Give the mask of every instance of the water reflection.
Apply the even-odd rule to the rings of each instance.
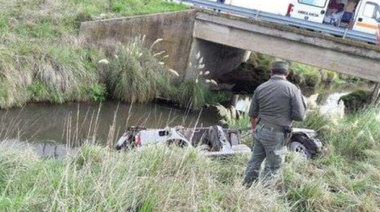
[[[71,103],[59,105],[43,104],[29,104],[22,108],[17,108],[6,110],[0,110],[1,125],[0,126],[0,139],[14,139],[34,141],[42,141],[51,140],[66,143],[75,139],[82,139],[95,136],[97,141],[104,142],[110,135],[110,128],[113,127],[113,136],[116,137],[126,129],[126,126],[137,125],[145,126],[151,128],[160,128],[160,127],[181,125],[186,126],[194,126],[198,121],[198,125],[208,126],[213,125],[217,122],[217,112],[205,109],[203,111],[193,112],[171,108],[155,104],[139,104],[131,105],[123,103],[111,102],[105,102],[101,106],[97,103]]]
[[[358,88],[368,90],[370,89],[370,85],[366,84],[343,84],[345,85],[335,86],[328,85],[315,88],[307,87],[301,88],[303,94],[306,98],[309,111],[310,110],[319,110],[320,113],[329,117],[343,117],[344,113],[344,105],[343,101],[339,101],[341,97],[350,93]],[[241,95],[238,99],[235,104],[236,109],[241,111],[246,110],[250,103],[251,95]]]

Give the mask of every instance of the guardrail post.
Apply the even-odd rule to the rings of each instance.
[[[342,38],[345,39],[348,29],[347,27],[345,30]]]
[[[256,14],[255,19],[257,19],[259,15],[260,11],[258,10],[256,10]]]

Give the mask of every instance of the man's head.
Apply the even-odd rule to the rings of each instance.
[[[287,76],[289,73],[289,64],[287,62],[281,61],[275,61],[277,62],[273,62],[272,67],[272,75],[280,75]]]

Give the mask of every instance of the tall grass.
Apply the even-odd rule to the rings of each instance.
[[[328,122],[323,121],[324,125],[319,127],[325,129],[319,133],[324,144],[324,152],[316,160],[309,162],[302,162],[303,164],[295,168],[293,161],[285,167],[285,181],[288,182],[290,193],[288,198],[295,203],[296,208],[300,211],[310,210],[369,211],[376,211],[380,209],[380,205],[378,199],[378,190],[377,186],[371,186],[378,184],[380,179],[377,177],[380,172],[377,168],[380,151],[380,145],[376,142],[380,140],[380,131],[379,133],[380,122],[376,118],[379,113],[378,108],[369,108],[350,115],[346,115],[344,118]],[[321,120],[320,116],[314,116],[309,119]],[[315,123],[311,120],[306,123]]]
[[[291,211],[376,211],[380,210],[379,197],[379,189],[377,185],[380,183],[380,172],[378,168],[380,159],[380,146],[378,141],[380,140],[380,133],[379,108],[367,108],[341,118],[329,118],[314,112],[310,112],[304,122],[298,123],[296,127],[302,127],[316,130],[324,145],[322,153],[316,158],[307,162],[294,153],[288,153],[286,159],[283,170],[283,174],[276,187],[282,194],[281,198],[290,205]],[[230,125],[240,121],[232,115],[227,115]]]
[[[150,101],[159,96],[168,96],[171,88],[171,80],[175,75],[168,71],[168,69],[164,66],[163,62],[156,58],[151,50],[153,46],[149,48],[145,46],[145,37],[139,37],[124,45],[118,45],[111,59],[105,74],[110,76],[107,79],[108,86],[113,98],[133,103],[136,102],[141,103]],[[153,45],[159,42],[162,39],[159,39],[151,45]]]
[[[30,152],[20,151],[1,147],[0,163],[2,168],[0,175],[2,182],[0,201],[0,209],[15,211],[19,210],[46,211],[69,211],[73,210],[80,211],[192,211],[265,211],[286,211],[280,200],[276,199],[280,195],[276,192],[269,192],[265,194],[263,186],[258,185],[247,191],[240,183],[240,173],[244,170],[241,158],[235,159],[239,166],[234,163],[227,163],[235,167],[233,173],[225,167],[227,161],[213,161],[203,155],[195,149],[188,149],[170,148],[163,146],[149,147],[127,153],[117,153],[100,147],[90,146],[85,146],[75,155],[65,160],[41,160]],[[15,171],[14,167],[18,167]]]
[[[344,117],[338,121],[323,122],[328,128],[321,134],[324,145],[324,152],[313,160],[306,160],[293,153],[287,154],[281,178],[274,187],[265,188],[260,184],[254,184],[252,188],[247,189],[241,185],[242,177],[249,155],[242,155],[221,160],[210,160],[199,149],[169,147],[160,145],[144,147],[126,152],[115,152],[109,148],[86,145],[80,148],[78,152],[63,160],[41,159],[28,149],[19,150],[6,147],[0,144],[0,167],[0,211],[53,211],[57,210],[98,211],[220,211],[379,211],[380,207],[378,194],[380,179],[380,145],[376,141],[380,140],[379,122],[376,118],[379,112],[377,108],[371,108],[354,115]]]
[[[248,114],[250,103],[249,99],[247,97],[245,100],[245,108],[241,111],[236,110],[236,108],[232,106],[231,108],[227,108],[221,105],[216,105],[218,112],[222,119],[221,121],[226,124],[231,128],[248,128],[251,126],[250,122],[250,118]]]
[[[80,22],[84,21],[130,15],[144,14],[185,9],[185,6],[158,0],[139,1],[131,0],[82,1],[74,0],[64,1],[54,0],[34,1],[30,0],[22,1],[13,0],[9,1],[1,0],[0,35],[0,108],[5,108],[22,105],[29,101],[42,102],[54,102],[61,103],[67,101],[103,100],[106,96],[105,87],[100,78],[97,62],[104,57],[104,53],[97,49],[84,46],[79,31]]]
[[[209,77],[210,71],[205,70],[205,65],[201,56],[200,52],[198,52],[194,59],[189,64],[186,77],[183,82],[173,84],[178,86],[174,89],[173,89],[170,95],[170,98],[179,103],[180,106],[186,108],[199,108],[204,106],[207,104],[214,104],[216,101],[221,100],[223,101],[224,97],[219,98],[213,98],[213,93],[209,89],[211,85],[217,86],[217,82]],[[220,95],[224,96],[223,94]]]

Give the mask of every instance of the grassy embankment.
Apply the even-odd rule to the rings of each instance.
[[[144,14],[185,9],[184,6],[159,0],[149,0],[145,1],[133,0],[102,0],[88,1],[70,0],[66,1],[52,0],[23,1],[13,0],[7,1],[1,0],[0,32],[1,36],[0,47],[0,107],[4,108],[21,105],[30,102],[50,102],[59,103],[71,101],[103,100],[108,97],[123,100],[134,101],[150,101],[153,92],[158,93],[162,91],[160,85],[167,83],[151,81],[155,76],[149,76],[145,80],[138,79],[143,75],[150,74],[156,70],[163,71],[164,67],[159,67],[160,58],[152,58],[152,53],[146,50],[150,47],[136,50],[142,54],[142,56],[126,49],[133,43],[124,46],[116,46],[120,58],[119,62],[111,61],[112,68],[105,68],[97,62],[112,55],[106,55],[107,50],[102,50],[98,48],[85,46],[82,39],[79,35],[79,27],[81,21],[132,15]],[[125,95],[125,84],[133,81],[131,88],[135,92],[131,95]],[[141,76],[134,76],[123,81],[116,79],[120,77],[124,80],[126,74],[132,75],[136,73]],[[123,59],[129,60],[133,64],[120,62]],[[154,89],[145,83],[154,83]],[[108,70],[112,73],[104,73]],[[137,97],[140,93],[142,97]]]
[[[208,103],[222,102],[229,99],[230,93],[211,94],[208,90],[208,85],[204,78],[205,70],[202,70],[202,58],[198,58],[198,64],[194,64],[193,68],[203,72],[198,81],[187,81],[179,85],[166,80],[168,73],[160,63],[167,56],[148,51],[150,46],[130,44],[114,46],[115,50],[85,46],[82,39],[79,35],[80,22],[90,20],[115,17],[185,9],[184,6],[159,0],[149,0],[145,1],[129,0],[85,1],[72,0],[66,1],[51,0],[39,1],[12,1],[1,1],[0,31],[2,36],[0,52],[0,108],[5,108],[22,105],[28,102],[47,102],[60,103],[70,101],[101,101],[107,98],[132,102],[147,102],[158,96],[169,98],[177,102],[184,107],[200,107]],[[317,85],[321,77],[319,71],[298,65],[295,69],[301,71],[300,84]],[[265,78],[271,59],[255,55],[253,65],[264,71],[261,78]],[[98,62],[106,58],[110,61],[108,67]],[[336,74],[328,72],[327,79],[337,79]],[[141,39],[134,42],[141,45]],[[118,61],[115,55],[119,57]]]
[[[242,175],[249,156],[240,156],[224,160],[212,160],[204,156],[196,149],[183,149],[160,146],[152,146],[125,152],[116,152],[106,148],[89,145],[80,148],[79,152],[64,160],[46,159],[38,158],[32,151],[7,148],[0,145],[0,211],[67,211],[129,211],[253,211],[380,211],[380,146],[379,142],[380,138],[378,109],[368,109],[357,114],[334,120],[329,120],[312,112],[302,125],[318,130],[324,142],[324,152],[313,160],[306,161],[296,155],[288,153],[281,180],[275,188],[264,188],[258,184],[247,190],[241,186]]]

